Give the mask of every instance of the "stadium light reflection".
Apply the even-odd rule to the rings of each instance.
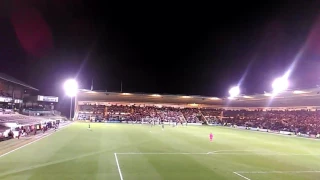
[[[182,96],[182,98],[192,98],[189,96]]]
[[[249,99],[254,97],[248,96],[243,96],[243,97]]]
[[[303,94],[307,92],[304,91],[297,90],[293,91],[293,94]]]
[[[264,96],[272,96],[272,94],[270,93],[264,93]]]
[[[219,100],[221,99],[217,97],[214,97],[210,98],[210,100]]]
[[[133,95],[130,93],[122,93],[122,95],[128,96],[129,95]]]
[[[88,91],[85,93],[90,93],[88,94],[92,93],[90,94],[94,93],[98,93],[94,91]]]
[[[157,97],[161,97],[161,95],[157,94],[153,94],[150,96]]]
[[[198,104],[194,103],[192,104],[188,104],[191,106],[195,107],[200,106]]]

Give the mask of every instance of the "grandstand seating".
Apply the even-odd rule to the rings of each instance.
[[[143,121],[154,120],[158,121],[171,122],[180,122],[197,123],[201,122],[199,117],[203,116],[200,110],[195,108],[182,108],[184,109],[179,108],[167,107],[145,106],[130,106],[116,105],[112,105],[107,107],[107,113],[108,114],[104,115],[107,120],[122,120]],[[105,117],[101,114],[96,114],[92,112],[95,112],[94,108],[91,108],[86,105],[86,108],[81,110],[78,114],[78,120],[90,120],[92,116],[102,119]],[[84,111],[88,109],[90,111]]]
[[[224,114],[231,118],[226,119],[226,122],[238,125],[238,126],[242,126],[257,127],[265,129],[287,131],[294,132],[298,133],[298,132],[306,134],[316,134],[320,133],[320,111],[313,111],[300,110],[296,111],[226,111]]]

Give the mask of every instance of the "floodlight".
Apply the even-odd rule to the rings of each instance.
[[[78,84],[76,80],[74,79],[70,79],[66,80],[64,84],[64,88],[66,95],[70,97],[70,120],[72,120],[72,98],[75,97],[78,91]]]
[[[240,88],[237,86],[233,87],[229,90],[230,97],[235,97],[239,95],[240,93]]]
[[[284,77],[280,77],[278,78],[277,78],[273,81],[272,86],[274,95],[275,94],[276,94],[280,92],[284,91],[288,88],[289,84],[288,80]]]
[[[76,96],[78,89],[78,84],[76,80],[72,79],[69,79],[65,81],[64,85],[64,89],[67,96],[72,97]]]

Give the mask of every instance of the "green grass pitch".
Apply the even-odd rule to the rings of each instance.
[[[74,123],[68,127],[34,143],[13,152],[0,158],[0,180],[38,180],[42,179],[49,180],[79,180],[83,179],[94,180],[175,180],[179,179],[186,180],[271,180],[315,180],[320,179],[320,141],[290,137],[219,127],[190,126],[186,127],[174,127],[166,126],[163,132],[160,126],[151,127],[147,125],[107,124],[91,124],[92,129],[88,131],[88,123]],[[209,138],[210,131],[214,134],[214,141],[210,143]]]

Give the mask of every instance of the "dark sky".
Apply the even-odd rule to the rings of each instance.
[[[91,79],[94,78],[94,89],[113,91],[120,91],[120,82],[123,81],[123,91],[130,92],[162,93],[173,94],[191,94],[215,96],[224,96],[231,85],[235,85],[240,82],[244,93],[248,94],[259,93],[270,90],[272,80],[285,73],[299,52],[303,53],[298,59],[295,68],[290,77],[292,88],[300,88],[313,87],[320,83],[320,40],[319,1],[256,1],[256,5],[249,1],[210,1],[204,4],[197,1],[166,2],[162,1],[156,1],[140,2],[112,1],[50,0],[6,0],[1,2],[0,50],[1,60],[0,71],[6,73],[24,81],[40,89],[42,94],[51,95],[61,95],[63,82],[66,78],[77,76],[82,88],[90,88]]]

